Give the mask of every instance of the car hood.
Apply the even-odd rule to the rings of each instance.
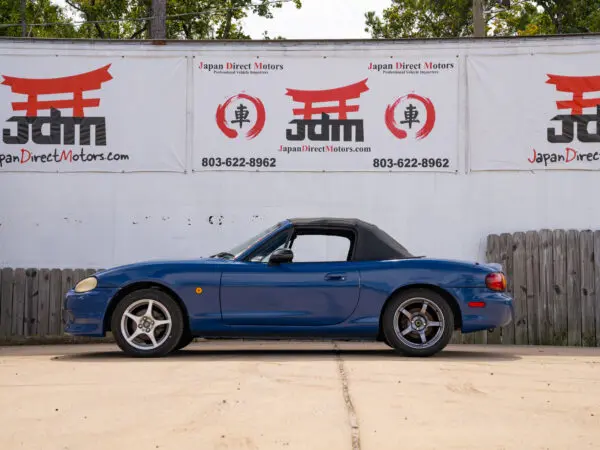
[[[118,274],[132,271],[157,269],[178,266],[203,265],[219,265],[234,262],[232,261],[219,258],[199,257],[201,258],[179,259],[164,259],[150,260],[116,266],[110,268],[97,271],[94,275],[98,278],[102,278]]]

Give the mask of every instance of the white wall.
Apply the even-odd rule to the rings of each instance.
[[[0,182],[0,265],[14,267],[103,267],[145,259],[195,257],[231,247],[279,219],[294,216],[335,216],[358,217],[376,224],[394,236],[414,253],[453,258],[484,259],[486,234],[544,228],[596,228],[600,222],[600,209],[594,200],[600,186],[597,172],[531,173],[480,173],[465,175],[419,174],[344,174],[212,173],[195,175],[141,174],[114,175],[94,174],[79,175],[1,174]],[[210,216],[223,217],[222,224],[208,222]]]
[[[511,232],[545,228],[598,228],[600,209],[595,201],[600,184],[600,174],[591,171],[515,172],[467,172],[467,153],[463,131],[459,174],[415,173],[203,173],[66,174],[0,173],[0,267],[106,267],[145,259],[192,258],[227,249],[277,221],[287,217],[318,216],[357,217],[374,223],[389,232],[414,253],[441,257],[484,260],[486,236],[491,233]],[[178,44],[152,48],[158,51],[189,51],[190,45]],[[517,46],[519,41],[493,43],[500,48]],[[533,44],[548,46],[550,41],[540,40]],[[484,44],[459,44],[482,49]],[[416,48],[414,42],[396,45]],[[101,44],[80,44],[92,48]],[[577,41],[581,46],[590,45],[583,41]],[[438,46],[458,46],[437,43]]]

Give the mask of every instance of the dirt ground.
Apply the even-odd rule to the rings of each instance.
[[[178,450],[241,449],[374,450],[399,449],[563,449],[600,448],[600,349],[452,346],[431,359],[411,359],[398,356],[382,344],[217,341],[196,343],[181,352],[165,359],[143,360],[126,358],[112,345],[28,346],[0,347],[0,450],[34,449],[171,449]]]

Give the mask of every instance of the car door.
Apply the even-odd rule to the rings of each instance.
[[[222,274],[221,287],[221,304],[222,316],[225,323],[231,325],[300,326],[325,326],[340,323],[350,316],[358,304],[360,285],[360,274],[355,263],[346,261],[349,252],[343,248],[353,243],[342,241],[339,250],[315,241],[322,235],[297,235],[290,248],[294,253],[294,262],[276,265],[268,265],[268,255],[260,262],[244,262],[230,266],[228,270]],[[278,246],[288,245],[288,240],[282,239]],[[329,241],[340,236],[326,236]],[[276,249],[271,248],[269,253]],[[334,244],[339,246],[340,242]]]

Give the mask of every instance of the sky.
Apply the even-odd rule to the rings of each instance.
[[[370,38],[369,34],[364,31],[365,25],[365,12],[375,10],[378,14],[391,5],[391,0],[302,0],[302,8],[298,11],[293,3],[286,3],[279,9],[274,9],[274,19],[266,19],[255,16],[250,16],[243,22],[246,33],[255,39],[260,39],[265,29],[272,38],[280,35],[288,39],[341,39]]]
[[[252,15],[243,21],[243,29],[254,39],[261,39],[265,29],[271,38],[282,36],[288,39],[346,39],[369,38],[369,34],[364,31],[365,25],[365,19],[364,14],[368,11],[374,11],[380,13],[391,4],[391,0],[302,0],[303,7],[298,11],[292,3],[284,3],[282,8],[274,9],[274,19],[267,19]],[[66,5],[65,0],[51,0],[51,2],[62,6]]]

